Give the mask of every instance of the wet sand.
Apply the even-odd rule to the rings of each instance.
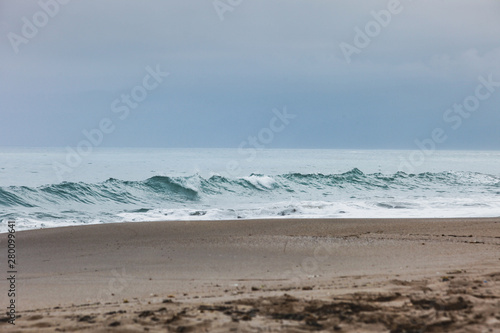
[[[257,332],[261,331],[416,332],[500,332],[500,218],[472,219],[281,219],[265,220],[150,222],[96,225],[17,232],[16,326],[8,324],[5,315],[1,318],[0,331],[40,332],[67,331],[165,332]],[[1,279],[2,307],[7,307],[8,280]],[[0,242],[6,250],[6,234],[0,234]]]

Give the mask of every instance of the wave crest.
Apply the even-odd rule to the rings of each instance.
[[[408,191],[421,190],[439,192],[461,191],[477,189],[497,193],[500,186],[500,178],[491,175],[469,172],[454,172],[450,171],[434,173],[407,174],[403,172],[392,174],[366,174],[356,168],[347,172],[335,174],[314,174],[292,173],[277,175],[252,174],[246,177],[232,178],[216,175],[206,178],[196,175],[181,177],[155,176],[142,181],[129,181],[112,178],[100,183],[66,182],[38,187],[13,186],[0,188],[0,207],[43,207],[49,204],[62,205],[70,203],[80,205],[96,205],[108,202],[119,204],[143,204],[177,202],[175,203],[196,202],[209,197],[216,199],[220,196],[234,196],[247,197],[298,193],[312,196],[319,193],[324,196],[332,195],[336,193],[349,193],[353,196],[370,191]]]

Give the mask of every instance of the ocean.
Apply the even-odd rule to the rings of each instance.
[[[62,148],[0,148],[0,232],[7,232],[7,220],[16,220],[17,230],[103,223],[178,220],[214,220],[270,218],[383,218],[409,217],[487,217],[500,216],[500,151],[429,151],[285,149],[251,150],[221,149],[96,148],[91,151],[79,152]]]

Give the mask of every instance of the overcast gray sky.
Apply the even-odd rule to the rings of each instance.
[[[0,146],[75,146],[85,137],[82,131],[97,128],[102,119],[110,119],[114,130],[103,135],[102,146],[188,147],[238,147],[241,142],[269,127],[274,108],[296,115],[282,131],[276,132],[268,147],[327,148],[415,148],[415,140],[429,139],[434,129],[441,128],[448,138],[437,147],[444,149],[500,149],[500,82],[500,44],[500,0],[399,1],[270,0],[138,1],[66,0],[14,1],[0,0]],[[146,79],[147,91],[142,85],[148,68],[170,73],[157,84],[152,77]],[[135,107],[125,116],[123,96],[133,92],[144,100],[130,101]],[[451,106],[466,102],[472,111],[454,111]],[[482,82],[491,81],[487,88]]]

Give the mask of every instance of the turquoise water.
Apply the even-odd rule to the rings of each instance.
[[[0,231],[6,231],[6,219],[16,219],[18,230],[59,226],[130,221],[258,218],[343,217],[441,217],[500,216],[500,152],[440,151],[431,152],[336,150],[281,150],[239,151],[235,149],[96,149],[87,155],[73,156],[63,149],[32,149],[2,148],[0,155]]]

